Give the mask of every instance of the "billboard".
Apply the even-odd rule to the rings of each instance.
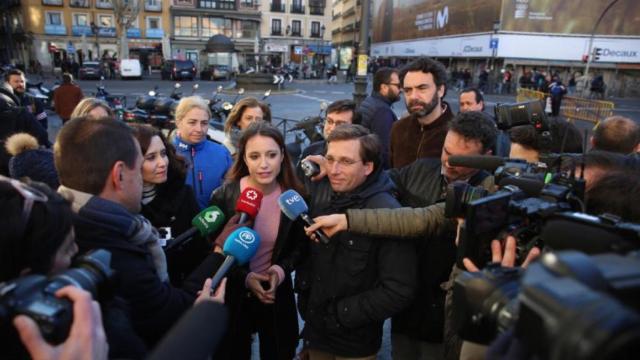
[[[371,10],[373,14],[373,43],[381,43],[429,37],[456,35],[470,33],[488,32],[493,30],[493,24],[499,20],[502,0],[374,0]]]
[[[501,31],[573,34],[591,34],[595,23],[604,10],[611,1],[579,0],[503,0],[503,10],[501,24]],[[620,0],[611,7],[599,25],[596,34],[601,35],[619,35],[640,36],[640,0]]]

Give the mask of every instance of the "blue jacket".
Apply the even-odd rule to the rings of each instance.
[[[382,148],[382,164],[385,169],[390,167],[389,155],[390,147],[390,140],[391,128],[397,117],[390,107],[393,103],[386,99],[378,93],[374,92],[363,101],[357,110],[361,118],[361,124],[379,137]]]
[[[184,142],[176,135],[174,143],[177,153],[185,159],[189,166],[187,171],[186,184],[190,185],[193,189],[200,209],[207,207],[212,192],[222,184],[225,174],[230,167],[233,161],[230,154],[226,148],[222,145],[206,140],[194,145]]]

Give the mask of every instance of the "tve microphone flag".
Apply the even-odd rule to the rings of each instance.
[[[293,221],[299,217],[300,217],[309,225],[315,224],[308,214],[308,207],[302,196],[293,190],[289,190],[283,193],[282,193],[278,200],[279,205],[282,211],[289,219]],[[320,230],[313,233],[325,244],[329,243],[329,238]]]
[[[257,215],[260,208],[263,196],[262,192],[256,189],[248,187],[243,190],[238,199],[236,203],[236,212],[241,213],[240,218],[238,223],[241,224],[246,223],[250,219],[255,219]]]
[[[169,250],[177,246],[185,243],[192,239],[194,235],[198,232],[203,236],[206,236],[216,231],[225,221],[225,217],[221,210],[216,206],[212,206],[207,208],[206,208],[196,215],[192,220],[193,227],[173,239],[165,249],[165,250]]]
[[[244,265],[254,256],[258,249],[260,244],[260,235],[249,227],[241,227],[232,232],[225,241],[223,249],[223,253],[226,257],[223,263],[212,278],[212,289],[215,289],[226,273],[233,264]]]

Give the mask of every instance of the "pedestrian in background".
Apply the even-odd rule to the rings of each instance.
[[[63,122],[63,124],[70,119],[71,114],[77,105],[83,98],[84,96],[80,87],[73,83],[73,78],[71,74],[67,73],[62,75],[63,83],[55,90],[53,100],[54,98],[54,110],[59,115]]]

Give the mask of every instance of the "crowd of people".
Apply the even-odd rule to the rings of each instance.
[[[211,114],[208,104],[199,96],[183,97],[176,110],[176,135],[170,139],[150,125],[128,125],[114,119],[112,110],[103,101],[85,97],[70,109],[53,145],[49,142],[37,110],[28,110],[20,98],[20,74],[8,73],[0,93],[1,138],[0,162],[0,227],[5,234],[0,242],[0,283],[30,274],[52,276],[70,268],[73,259],[94,249],[109,250],[115,277],[111,296],[98,302],[80,288],[66,287],[54,293],[73,302],[73,322],[67,340],[55,346],[44,340],[36,323],[26,315],[0,320],[3,357],[44,359],[167,358],[173,352],[160,350],[173,340],[182,318],[214,303],[213,325],[220,333],[197,331],[182,338],[203,338],[209,355],[216,359],[250,359],[256,333],[261,359],[376,359],[381,348],[384,321],[391,319],[391,356],[397,359],[473,359],[485,357],[488,348],[461,340],[450,323],[456,310],[451,299],[453,282],[460,272],[480,270],[484,265],[465,259],[463,268],[456,262],[458,221],[444,217],[444,202],[449,184],[460,182],[496,191],[494,174],[484,170],[450,165],[449,158],[460,155],[505,156],[536,163],[549,153],[574,153],[572,169],[586,180],[585,208],[591,214],[611,213],[628,222],[639,222],[640,126],[631,119],[617,116],[604,120],[594,132],[587,154],[578,128],[560,117],[551,118],[546,138],[532,124],[499,131],[493,118],[484,112],[482,90],[465,86],[459,93],[460,111],[457,115],[445,99],[448,81],[445,66],[428,58],[418,58],[399,69],[379,68],[373,76],[373,92],[359,107],[351,100],[338,100],[327,107],[322,140],[307,147],[300,159],[316,163],[320,173],[306,177],[286,150],[284,135],[271,124],[271,108],[250,97],[237,102],[224,127],[228,138],[223,145],[206,138]],[[261,239],[257,252],[246,265],[232,267],[217,289],[211,289],[211,278],[225,261],[224,247],[229,234],[243,226],[251,226]],[[169,249],[164,245],[189,230],[200,211],[215,205],[229,221],[207,237],[199,234],[183,245]],[[304,196],[315,224],[310,226],[282,214],[278,200],[290,189]],[[245,224],[235,210],[239,198],[249,187],[263,194],[258,214]],[[506,266],[514,266],[514,236],[492,245],[496,260]],[[407,113],[399,119],[391,108],[403,93]],[[535,260],[542,249],[533,248],[521,267]],[[318,229],[330,237],[329,243],[318,241]],[[196,349],[185,346],[181,351],[186,359]],[[300,330],[298,316],[305,322]]]

